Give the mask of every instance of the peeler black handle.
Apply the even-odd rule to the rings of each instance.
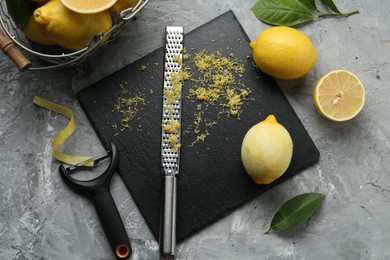
[[[65,168],[62,164],[60,167],[59,172],[64,182],[75,191],[83,194],[90,198],[94,205],[108,240],[117,258],[123,259],[129,257],[132,252],[131,246],[123,223],[115,203],[110,192],[110,182],[116,168],[117,160],[117,150],[115,145],[111,142],[111,150],[108,155],[111,155],[111,161],[107,169],[99,176],[94,179],[86,181],[78,180],[71,177],[70,174],[74,171],[76,171],[78,167]],[[94,160],[96,162],[107,156]]]
[[[111,194],[107,189],[107,191],[92,195],[91,199],[95,207],[101,223],[109,242],[116,256],[121,259],[126,258],[132,253],[131,248],[125,228],[121,218]]]

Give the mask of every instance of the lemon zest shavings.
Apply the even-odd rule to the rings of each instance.
[[[180,142],[179,144],[179,139],[177,135],[178,134],[171,134],[168,139],[168,143],[169,147],[173,150],[178,150],[181,146]]]
[[[169,134],[177,134],[179,131],[181,124],[176,120],[171,120],[165,125],[164,130],[165,132]]]
[[[116,102],[113,105],[113,112],[120,114],[120,124],[121,128],[120,129],[116,123],[113,124],[113,129],[123,131],[125,130],[130,131],[133,129],[130,124],[131,121],[135,119],[138,113],[143,107],[146,103],[146,98],[144,94],[140,92],[134,94],[130,93],[130,92],[127,86],[129,84],[126,82],[122,82],[120,85],[121,89],[117,95],[118,95]]]
[[[195,68],[196,72],[192,72],[190,67],[184,65],[184,71],[188,71],[190,76],[189,80],[194,82],[193,87],[189,89],[187,98],[194,102],[202,102],[197,105],[197,112],[194,113],[193,127],[187,127],[186,132],[194,132],[197,136],[195,141],[191,145],[204,140],[210,134],[200,130],[205,127],[211,127],[217,124],[217,121],[209,122],[204,117],[203,110],[211,105],[215,107],[222,107],[215,116],[219,120],[223,114],[239,119],[244,102],[250,99],[251,90],[245,86],[241,80],[245,73],[245,68],[242,60],[237,59],[235,54],[231,50],[233,48],[228,48],[229,52],[224,56],[222,50],[211,52],[206,50],[202,50],[196,53],[194,48],[190,48],[194,53],[194,57],[191,61]],[[201,104],[206,105],[203,109]]]
[[[183,85],[184,80],[190,79],[191,75],[188,69],[182,69],[177,72],[172,72],[168,75],[170,83],[173,86],[169,89],[164,89],[163,95],[166,100],[166,104],[168,112],[169,118],[165,123],[164,129],[163,129],[166,134],[169,134],[168,143],[169,147],[173,150],[178,150],[181,146],[179,138],[180,124],[179,122],[173,119],[173,115],[175,111],[175,106],[176,102],[180,101]],[[173,60],[177,65],[181,67],[183,63],[182,57],[179,55],[174,55]],[[170,70],[168,68],[164,68],[167,70]]]
[[[141,65],[138,70],[142,71],[146,71],[147,67],[146,65]]]

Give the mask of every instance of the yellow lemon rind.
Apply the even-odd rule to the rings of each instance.
[[[106,4],[106,5],[95,8],[85,9],[81,9],[80,7],[74,6],[71,4],[66,1],[68,0],[61,0],[61,3],[68,9],[77,13],[84,14],[92,14],[102,12],[107,10],[111,8],[117,1],[118,0],[113,0]],[[82,1],[84,0],[80,0]]]

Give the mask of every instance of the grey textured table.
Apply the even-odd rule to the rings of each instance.
[[[318,59],[313,71],[299,80],[278,82],[320,151],[321,158],[319,163],[241,207],[229,215],[178,245],[178,259],[390,259],[390,178],[388,172],[390,168],[390,127],[388,113],[390,109],[390,68],[388,62],[390,55],[390,2],[386,0],[368,1],[348,1],[336,0],[336,4],[344,11],[360,10],[360,13],[346,19],[325,19],[300,27],[312,40],[318,52]],[[59,164],[51,156],[51,143],[54,137],[68,122],[62,117],[34,106],[32,100],[35,94],[73,108],[78,124],[77,131],[63,147],[66,152],[100,154],[102,147],[73,93],[158,48],[163,44],[163,32],[166,25],[181,24],[189,31],[230,9],[234,12],[250,38],[255,39],[260,32],[268,26],[258,21],[249,10],[257,1],[204,1],[200,0],[166,1],[151,0],[138,19],[123,30],[115,41],[101,49],[85,63],[77,67],[58,70],[20,73],[4,55],[0,54],[0,259],[112,259],[111,251],[91,204],[65,187],[57,172]],[[366,88],[366,106],[356,119],[345,123],[333,123],[321,117],[315,110],[312,99],[315,82],[326,72],[342,67],[357,74]],[[119,177],[115,175],[111,186],[113,195],[125,224],[134,252],[131,259],[158,259],[158,246]],[[327,197],[320,210],[308,221],[291,231],[264,235],[274,213],[283,202],[294,195],[312,191],[323,192]],[[85,140],[83,147],[78,143],[80,139]]]

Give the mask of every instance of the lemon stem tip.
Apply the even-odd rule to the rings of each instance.
[[[277,123],[277,121],[274,115],[269,115],[265,120],[266,122],[271,123]]]

